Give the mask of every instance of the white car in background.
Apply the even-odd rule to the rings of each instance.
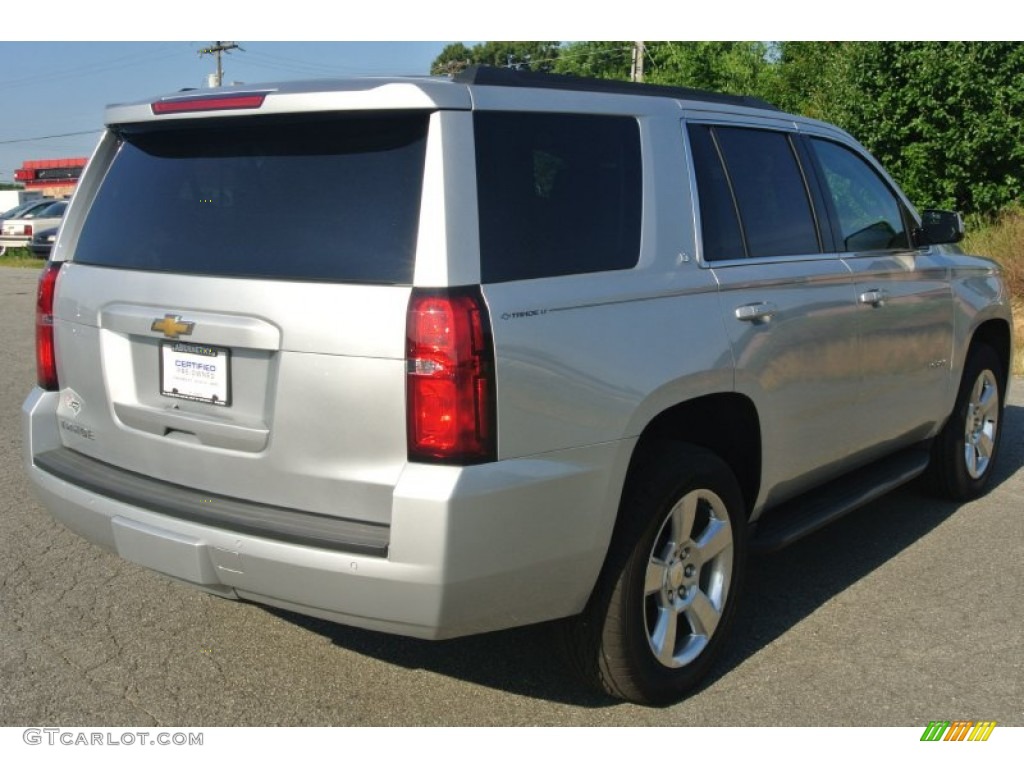
[[[31,207],[26,211],[22,211],[18,218],[3,219],[0,234],[0,255],[4,254],[8,248],[20,248],[27,247],[31,241],[34,233],[60,225],[68,204],[66,200],[55,201],[50,200],[37,207]]]

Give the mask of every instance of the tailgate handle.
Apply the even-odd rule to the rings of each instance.
[[[761,302],[753,304],[745,305],[736,308],[735,315],[738,320],[746,322],[767,322],[778,310],[777,306],[771,302]]]

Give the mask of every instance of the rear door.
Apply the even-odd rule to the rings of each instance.
[[[217,494],[347,518],[388,523],[392,490],[406,458],[404,403],[405,319],[413,273],[429,116],[428,112],[394,112],[343,116],[207,119],[118,126],[100,160],[111,160],[83,219],[71,223],[65,246],[71,252],[58,286],[55,324],[65,445],[93,458],[164,481]]]
[[[814,213],[821,208],[820,198],[803,174],[796,135],[772,124],[760,127],[690,123],[688,130],[699,197],[703,257],[719,283],[721,314],[731,341],[736,373],[735,388],[755,402],[762,423],[764,502],[777,503],[843,470],[849,446],[845,437],[855,422],[859,386],[856,305],[849,269],[828,249]]]

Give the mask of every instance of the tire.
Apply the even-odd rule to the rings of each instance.
[[[728,634],[734,616],[746,552],[746,520],[739,486],[731,470],[715,454],[685,444],[667,443],[647,453],[647,459],[634,470],[625,490],[619,521],[602,575],[584,613],[562,625],[570,660],[587,681],[610,694],[639,704],[662,705],[678,701],[704,678]]]
[[[978,497],[986,491],[992,475],[1000,441],[1004,400],[1005,367],[994,350],[986,344],[979,344],[969,351],[955,405],[948,421],[933,443],[928,475],[930,490],[943,497],[963,501]]]

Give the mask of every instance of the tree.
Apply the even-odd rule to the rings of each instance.
[[[556,40],[546,42],[483,42],[468,48],[462,43],[453,43],[446,46],[432,64],[431,74],[455,74],[471,64],[480,64],[498,67],[507,67],[544,72],[553,72],[561,48]]]
[[[471,64],[472,51],[460,41],[446,45],[432,63],[430,71],[431,75],[453,75]]]
[[[787,111],[835,123],[853,134],[881,160],[919,207],[955,208],[968,213],[992,213],[1024,197],[1024,64],[1024,43],[1014,42],[709,42],[648,42],[645,46],[645,81],[761,97]],[[460,42],[447,45],[431,67],[434,73],[454,73],[473,63],[623,80],[629,79],[632,41],[578,41],[560,45],[555,42],[485,42],[469,48]]]
[[[674,85],[748,95],[760,95],[770,74],[769,45],[759,42],[647,42],[645,46],[645,82]],[[630,78],[634,42],[630,41],[609,41],[605,42],[575,42],[564,45],[555,67],[556,72],[584,76],[626,80]]]
[[[1020,74],[1024,69],[1024,44],[1012,42],[933,42],[781,43],[775,101],[785,109],[836,123],[851,132],[881,160],[915,203],[922,207],[953,208],[971,213],[991,213],[1020,199],[1024,189],[1024,86]]]
[[[989,213],[1020,199],[1024,189],[1024,55],[1024,44],[1013,42],[929,42],[909,43],[875,43],[859,51],[853,76],[859,99],[846,124],[882,160],[916,201],[923,205]]]
[[[645,78],[648,82],[682,86],[735,94],[760,96],[764,92],[771,65],[768,59],[768,44],[760,42],[733,42],[712,41],[708,42],[654,42],[646,44]]]
[[[628,80],[630,76],[634,42],[620,41],[581,41],[568,43],[562,46],[558,59],[553,70],[558,73],[587,77],[622,80]]]

